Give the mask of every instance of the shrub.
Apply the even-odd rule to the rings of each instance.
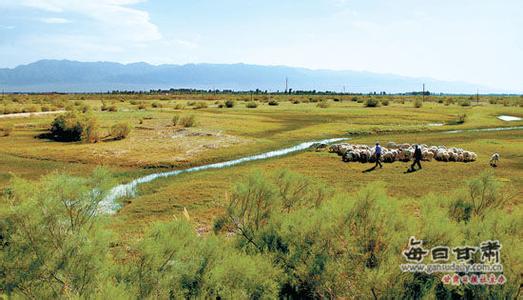
[[[198,101],[194,107],[193,109],[203,109],[208,108],[208,106],[206,102],[202,101]]]
[[[29,105],[31,106],[28,106],[24,109],[26,113],[27,112],[37,112],[39,111],[38,106],[34,105]]]
[[[421,108],[423,106],[423,102],[421,98],[416,98],[413,103],[413,106],[416,108]]]
[[[389,99],[383,99],[382,98],[381,103],[383,106],[388,106],[389,104]]]
[[[129,135],[131,131],[131,127],[126,123],[118,123],[114,125],[111,128],[110,134],[112,138],[116,140],[120,140],[124,139]]]
[[[180,116],[178,115],[174,115],[172,119],[172,122],[173,126],[177,126],[180,120]]]
[[[466,114],[459,114],[456,119],[450,121],[446,123],[449,125],[459,125],[465,123],[467,116]]]
[[[47,112],[52,110],[51,109],[48,105],[42,105],[41,107],[41,111],[43,112]]]
[[[316,106],[320,108],[328,108],[330,105],[328,101],[327,100],[323,100],[320,102],[318,102]]]
[[[187,115],[189,116],[184,116],[180,118],[179,123],[180,126],[187,127],[194,127],[196,124],[196,120],[194,115]]]
[[[225,103],[225,107],[229,108],[233,108],[235,105],[235,101],[231,100],[226,100]]]
[[[108,107],[108,111],[111,112],[117,112],[118,110],[117,106],[116,105],[112,105]]]
[[[91,111],[90,105],[89,107],[86,103],[85,106],[84,104],[81,108],[82,113],[86,113],[90,111]]]
[[[194,101],[189,101],[188,103],[187,101],[187,106],[193,106],[197,103]]]
[[[154,108],[162,108],[163,106],[163,104],[157,101],[153,101],[155,102],[152,102],[151,106]]]
[[[97,205],[106,195],[111,182],[107,171],[98,169],[88,178],[65,175],[49,175],[37,182],[15,178],[10,188],[10,201],[1,201],[0,210],[0,269],[2,273],[0,284],[1,295],[12,295],[16,298],[44,299],[49,298],[86,298],[93,297],[101,287],[100,282],[106,280],[104,273],[109,271],[111,263],[107,255],[110,245],[110,240],[100,219],[96,217]],[[13,241],[5,244],[1,241]],[[24,286],[32,286],[29,290]]]
[[[471,100],[469,99],[464,99],[460,101],[459,104],[464,107],[471,106]]]
[[[175,105],[174,109],[177,110],[181,110],[185,108],[185,106],[179,103]]]
[[[293,104],[300,104],[301,103],[299,99],[292,99],[291,102]]]
[[[138,105],[138,109],[141,110],[145,110],[146,108],[146,107],[145,103],[141,103]]]
[[[76,112],[66,112],[68,113],[57,116],[51,124],[50,133],[54,139],[67,142],[78,141],[82,141],[92,143],[100,140],[97,121],[93,116],[85,114],[80,114]]]
[[[366,107],[370,107],[372,108],[380,106],[380,101],[379,103],[378,99],[370,97],[372,98],[366,98],[364,105]]]
[[[274,99],[270,100],[270,102],[269,100],[268,105],[272,106],[276,106],[279,105],[278,101]]]
[[[1,136],[5,137],[10,135],[12,133],[13,129],[14,126],[11,124],[6,124],[2,126],[0,126],[0,136]]]
[[[453,98],[449,97],[450,98],[446,98],[444,104],[444,105],[449,106],[450,104],[454,104],[455,102],[455,100]]]
[[[257,108],[258,104],[256,102],[252,101],[248,102],[246,104],[247,109],[248,108]]]

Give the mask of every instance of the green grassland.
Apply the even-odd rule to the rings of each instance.
[[[523,127],[523,121],[501,121],[499,115],[523,116],[523,97],[480,96],[479,102],[468,96],[430,96],[417,108],[422,96],[215,94],[211,93],[147,94],[32,95],[4,95],[0,104],[0,165],[0,243],[0,275],[0,297],[57,298],[198,298],[213,297],[226,299],[323,298],[373,299],[416,298],[517,298],[521,291],[521,219],[523,196],[523,129],[474,132],[474,128]],[[422,170],[406,174],[409,163],[396,162],[367,173],[372,164],[344,163],[337,154],[312,149],[276,158],[246,163],[232,167],[195,172],[156,180],[139,186],[135,197],[117,200],[124,206],[114,215],[93,215],[93,209],[112,186],[150,174],[235,159],[309,141],[340,137],[357,144],[415,143],[459,147],[475,152],[479,158],[473,163],[424,161]],[[427,247],[442,245],[478,245],[485,240],[498,239],[503,243],[504,286],[443,286],[440,274],[404,273],[398,269],[408,237],[414,235],[425,240]],[[56,141],[48,138],[51,123],[57,115],[41,115],[37,112],[70,110],[97,121],[100,139],[96,143]],[[132,128],[128,137],[117,141],[110,137],[111,126],[124,122]],[[194,116],[196,123],[187,127],[173,124],[174,117]],[[502,156],[498,168],[489,167],[489,157],[496,152]],[[9,114],[28,112],[36,114],[28,117],[14,117]],[[224,107],[227,100],[235,100],[233,108]],[[381,103],[376,107],[367,107],[366,102]]]
[[[499,152],[503,158],[502,167],[494,171],[521,191],[523,172],[521,130],[498,132],[469,132],[457,134],[441,133],[448,130],[516,126],[523,126],[523,121],[507,122],[499,120],[497,116],[504,114],[523,117],[522,97],[481,97],[479,104],[467,97],[428,96],[420,109],[412,104],[421,96],[277,95],[255,95],[251,98],[258,103],[258,108],[246,108],[252,95],[234,94],[146,94],[141,95],[7,95],[2,100],[4,112],[20,111],[81,110],[87,107],[97,119],[103,131],[107,131],[114,122],[126,122],[133,128],[130,136],[124,140],[100,142],[95,144],[58,142],[35,137],[47,131],[54,115],[36,116],[25,118],[0,118],[0,127],[13,126],[13,131],[8,137],[1,137],[0,186],[6,186],[13,175],[34,179],[53,171],[63,171],[76,175],[86,174],[97,165],[104,165],[110,169],[119,182],[125,182],[145,174],[227,160],[290,146],[305,141],[347,136],[355,143],[371,144],[378,140],[384,143],[389,141],[457,146],[479,153],[478,161],[470,164],[430,162],[422,172],[406,175],[402,174],[407,165],[403,163],[388,164],[383,171],[362,174],[367,165],[342,163],[335,154],[307,152],[272,160],[250,163],[229,169],[208,171],[155,181],[140,187],[139,197],[134,199],[117,215],[128,225],[133,224],[140,228],[144,223],[166,218],[186,207],[207,228],[216,212],[222,210],[225,194],[236,180],[255,169],[270,170],[284,168],[296,171],[324,181],[341,192],[353,192],[371,181],[387,182],[389,193],[394,196],[419,197],[428,193],[443,193],[458,188],[464,179],[478,174],[488,167],[488,159],[492,153]],[[182,128],[173,126],[172,119],[176,115],[195,115],[196,127]],[[370,99],[389,102],[378,107],[366,107],[364,102]],[[225,100],[235,100],[234,108],[220,107]],[[461,115],[467,115],[464,123],[454,125]],[[268,105],[269,100],[276,100],[279,105]],[[198,103],[205,103],[204,107],[198,109]],[[102,106],[115,108],[103,111]],[[328,103],[324,109],[318,103]],[[438,123],[444,126],[430,126]]]

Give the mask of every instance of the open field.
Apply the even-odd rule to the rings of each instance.
[[[416,107],[422,96],[306,95],[253,95],[253,108],[250,94],[204,94],[84,95],[8,95],[3,98],[0,106],[6,114],[64,110],[86,117],[98,126],[95,143],[52,140],[48,134],[55,115],[48,114],[0,118],[0,186],[4,200],[24,196],[45,213],[58,207],[52,201],[63,185],[76,187],[65,191],[74,195],[83,191],[88,199],[98,187],[86,189],[73,175],[92,183],[90,172],[103,165],[110,174],[112,186],[151,174],[226,161],[296,145],[303,142],[345,137],[349,143],[372,145],[376,142],[414,143],[462,148],[477,153],[476,162],[422,162],[423,170],[405,173],[410,163],[403,162],[385,163],[383,169],[366,172],[373,164],[345,163],[334,152],[309,150],[221,169],[207,170],[154,180],[137,186],[137,196],[118,199],[123,208],[113,215],[100,218],[100,224],[87,226],[108,242],[87,255],[94,258],[98,253],[111,253],[109,266],[124,266],[139,273],[125,273],[119,269],[107,271],[111,278],[129,285],[125,291],[137,296],[136,282],[145,283],[142,272],[151,265],[152,278],[160,278],[165,264],[153,265],[165,255],[169,263],[174,252],[182,263],[212,255],[212,268],[233,267],[224,274],[244,274],[239,278],[248,278],[236,296],[242,298],[253,281],[269,299],[277,295],[351,295],[356,298],[389,297],[395,293],[419,295],[419,281],[427,285],[431,293],[441,288],[439,275],[420,278],[399,272],[400,254],[410,234],[422,235],[430,245],[475,243],[494,238],[502,240],[509,284],[505,289],[474,290],[474,295],[517,295],[521,271],[520,248],[521,220],[523,197],[523,120],[504,121],[497,118],[501,115],[523,117],[522,97],[481,97],[479,103],[467,96],[431,96]],[[277,195],[284,194],[278,183],[271,183],[283,169],[325,188],[318,204],[304,203],[284,209]],[[235,219],[231,199],[263,199],[264,191],[273,196],[261,229],[252,230],[252,236],[243,232],[244,228],[223,218]],[[485,183],[483,193],[494,191],[490,204],[470,204],[470,179]],[[112,126],[118,123],[127,123],[132,131],[122,139],[113,139]],[[2,212],[10,217],[14,207],[20,215],[32,216],[34,208],[14,205]],[[186,284],[184,278],[176,293],[196,290],[201,295],[212,293]],[[159,298],[173,292],[171,285],[156,284]],[[493,153],[500,153],[501,160],[497,168],[489,167],[489,159]],[[38,224],[35,228],[52,240],[54,231]],[[177,276],[201,262],[168,271]],[[179,120],[193,116],[196,123],[185,126]],[[475,129],[515,127],[504,131],[479,131]],[[91,251],[89,247],[73,239],[80,251]],[[463,296],[463,292],[451,289],[444,295]],[[51,215],[40,219],[44,225],[55,220]],[[360,288],[348,287],[347,278],[359,284]],[[486,179],[486,172],[495,175],[496,183]],[[54,173],[66,173],[65,177],[44,177]],[[294,285],[298,291],[286,291],[284,285]],[[115,234],[108,239],[102,232],[108,229]],[[368,264],[376,254],[381,264]],[[226,100],[234,100],[234,107],[226,108]],[[375,283],[367,283],[367,278],[377,278]],[[367,107],[372,100],[379,107]],[[349,250],[359,253],[356,259]],[[352,272],[358,268],[364,275]],[[67,210],[66,219],[73,216]]]
[[[1,138],[0,186],[5,186],[12,173],[34,179],[53,170],[63,170],[76,174],[82,174],[98,165],[108,166],[122,183],[141,175],[163,170],[183,168],[228,160],[294,145],[304,141],[347,136],[357,142],[372,144],[374,140],[448,145],[461,147],[480,153],[479,161],[471,165],[433,163],[439,168],[463,169],[458,172],[464,179],[463,170],[480,170],[492,153],[499,151],[505,162],[503,170],[512,170],[511,178],[520,178],[516,172],[521,170],[521,130],[499,133],[437,134],[442,131],[477,128],[523,126],[523,121],[506,122],[495,118],[500,115],[523,116],[522,97],[482,97],[479,104],[465,97],[429,96],[421,108],[414,108],[413,103],[419,96],[279,95],[202,94],[139,95],[6,95],[2,102],[5,111],[43,111],[84,109],[92,111],[105,132],[116,122],[126,122],[133,128],[130,136],[124,140],[95,143],[96,144],[57,142],[35,137],[46,132],[54,116],[44,115],[27,118],[0,118],[0,127],[11,126],[14,130],[9,136]],[[304,153],[272,162],[258,162],[230,170],[217,170],[219,174],[243,172],[258,165],[265,169],[267,165],[294,159],[300,163],[284,166],[306,172],[314,161],[321,164],[322,160],[334,162],[328,169],[336,173],[346,170],[348,178],[362,175],[353,171],[363,166],[342,164],[333,155]],[[184,128],[173,126],[172,121],[174,115],[195,115],[196,127]],[[387,102],[387,106],[365,107],[364,102],[370,99]],[[226,100],[235,100],[234,108],[220,108]],[[257,108],[245,107],[252,97],[258,104]],[[390,181],[375,174],[365,174],[369,178]],[[451,126],[463,115],[467,116],[464,123]],[[200,198],[187,195],[191,202],[198,203]],[[334,181],[334,185],[354,187],[354,184],[347,185]],[[179,178],[164,180],[173,182],[173,189]],[[195,109],[198,103],[205,103],[202,109]],[[210,192],[209,185],[204,184],[209,195],[218,191]],[[320,108],[318,103],[327,103],[327,108]],[[402,164],[393,164],[392,168],[403,168]],[[278,105],[269,105],[270,100],[277,101]],[[313,173],[321,173],[321,169],[315,167]],[[181,194],[191,189],[180,188]],[[230,180],[228,176],[223,175],[224,180]],[[440,177],[432,174],[435,181]]]

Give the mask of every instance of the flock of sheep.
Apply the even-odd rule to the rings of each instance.
[[[449,162],[471,162],[476,161],[477,157],[476,153],[459,148],[454,147],[450,148],[443,146],[430,146],[424,145],[420,145],[422,152],[422,161],[430,161],[434,159],[438,161]],[[351,162],[372,163],[376,161],[375,146],[343,143],[329,146],[328,150],[341,156],[345,162]],[[413,160],[414,154],[414,149],[415,145],[407,144],[397,144],[390,141],[386,146],[382,147],[382,155],[381,157],[383,162],[391,163],[397,161],[407,162]],[[319,145],[318,149],[327,149],[327,146]]]

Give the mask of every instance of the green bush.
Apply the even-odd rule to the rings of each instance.
[[[268,103],[268,105],[273,106],[278,106],[279,104],[279,102],[277,100],[273,99],[271,99]]]
[[[60,141],[70,142],[75,141],[82,141],[90,143],[96,142],[100,140],[98,124],[96,119],[91,114],[82,114],[75,112],[67,112],[67,113],[57,116],[51,124],[50,133],[53,138]]]
[[[325,99],[321,100],[320,102],[318,102],[316,106],[320,108],[326,108],[330,107],[330,103],[326,100]]]
[[[522,217],[521,207],[512,195],[519,195],[487,172],[467,181],[458,192],[420,197],[413,207],[411,199],[390,198],[383,185],[374,183],[354,193],[336,195],[317,179],[286,171],[267,174],[257,172],[245,177],[235,184],[224,213],[216,219],[214,228],[217,233],[199,236],[196,231],[197,222],[192,222],[188,216],[147,226],[142,238],[121,243],[119,237],[111,234],[110,219],[99,214],[100,204],[108,194],[113,182],[107,170],[97,169],[90,177],[74,177],[69,174],[47,176],[36,182],[14,177],[0,204],[0,291],[9,298],[56,299],[68,298],[119,299],[301,299],[318,298],[341,299],[462,299],[464,294],[471,299],[517,299],[520,292],[521,267]],[[411,235],[424,241],[423,248],[428,249],[437,246],[479,246],[480,241],[495,240],[502,242],[501,261],[504,266],[505,284],[496,286],[470,285],[443,285],[440,273],[403,273],[398,266],[407,262],[402,254],[406,249]],[[477,253],[469,263],[480,263],[481,256]],[[430,263],[430,256],[422,263]]]
[[[11,135],[12,132],[14,127],[12,124],[7,124],[0,126],[0,136],[5,137]]]
[[[15,177],[10,187],[8,197],[11,201],[0,201],[0,273],[0,291],[9,297],[38,299],[79,298],[106,298],[99,293],[111,270],[111,260],[107,254],[110,248],[110,237],[105,228],[106,224],[102,218],[96,216],[98,205],[105,197],[112,182],[107,171],[97,168],[90,177],[74,177],[69,174],[46,176],[38,182],[29,181]]]
[[[180,116],[178,115],[174,115],[172,119],[172,122],[173,126],[177,126],[180,120]]]
[[[110,134],[112,138],[116,140],[120,140],[124,139],[129,135],[131,131],[131,127],[126,123],[118,123],[114,125],[111,128]]]
[[[465,123],[466,121],[467,115],[465,114],[459,114],[456,119],[452,120],[447,122],[447,125],[460,125]]]
[[[192,127],[194,127],[196,124],[196,119],[194,115],[190,115],[186,116],[174,115],[172,121],[173,126]]]
[[[228,108],[233,108],[235,105],[235,101],[233,100],[226,100],[225,103],[225,107]]]
[[[372,98],[367,98],[364,103],[364,106],[367,107],[373,108],[375,107],[379,107],[380,105],[380,103],[378,99],[374,98],[370,97]]]
[[[196,119],[194,115],[187,115],[189,116],[184,116],[180,118],[179,125],[185,127],[194,127],[196,124]]]
[[[206,102],[204,101],[198,101],[194,106],[193,110],[194,109],[203,109],[208,108],[208,106]]]
[[[471,106],[471,100],[469,99],[462,99],[459,103],[459,105],[464,107]]]
[[[383,106],[388,106],[389,104],[389,99],[383,99],[382,98],[381,103]]]
[[[257,108],[258,104],[256,102],[252,101],[248,102],[246,104],[247,109],[248,108]]]

